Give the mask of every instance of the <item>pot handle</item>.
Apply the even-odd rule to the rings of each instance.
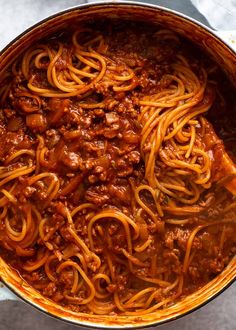
[[[218,30],[213,32],[220,38],[236,52],[236,30],[228,30],[226,31],[222,30]]]
[[[12,293],[13,292],[9,290],[5,285],[0,282],[0,301],[13,300],[18,300],[17,296]]]

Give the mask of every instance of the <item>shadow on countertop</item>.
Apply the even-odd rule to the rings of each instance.
[[[193,18],[199,21],[209,27],[210,27],[209,23],[208,22],[204,16],[194,7],[190,1],[191,0],[146,0],[148,1],[142,0],[135,0],[139,2],[144,2],[152,4],[157,5],[163,6],[173,10],[175,10]],[[92,2],[92,1],[93,0],[89,1]]]

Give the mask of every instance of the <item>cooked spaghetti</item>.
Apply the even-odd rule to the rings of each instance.
[[[234,168],[236,133],[235,116],[231,102],[232,88],[217,67],[199,51],[171,31],[156,27],[141,27],[110,23],[105,26],[84,26],[57,35],[33,45],[18,58],[2,78],[0,93],[1,114],[0,119],[0,252],[2,257],[31,285],[45,296],[73,311],[105,315],[142,315],[166,308],[209,282],[225,268],[236,252],[236,200],[234,194],[236,183]]]

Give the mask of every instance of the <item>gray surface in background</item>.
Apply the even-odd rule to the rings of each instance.
[[[22,32],[28,27],[40,20],[58,11],[84,2],[85,1],[67,0],[0,0],[0,49],[8,43],[12,39]],[[187,330],[191,329],[196,330],[236,330],[236,284],[234,284],[215,300],[199,310],[174,322],[158,327],[161,330]],[[79,328],[48,317],[22,302],[17,302],[9,301],[7,302],[0,302],[0,330],[49,330],[53,329],[62,330],[75,330]],[[206,20],[192,5],[189,0],[150,0],[149,3],[159,4],[179,11],[195,18],[206,24]]]
[[[194,7],[190,1],[191,0],[146,0],[148,1],[140,0],[136,0],[139,2],[147,2],[151,4],[155,4],[169,8],[180,12],[188,16],[192,17],[208,26],[209,26],[209,23],[208,22],[202,14]],[[204,0],[206,1],[208,0]]]

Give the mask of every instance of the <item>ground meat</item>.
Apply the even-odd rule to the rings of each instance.
[[[21,111],[25,113],[30,113],[34,112],[39,111],[40,108],[37,99],[25,97],[17,97],[19,98],[15,98],[13,104],[14,102],[14,107]]]
[[[130,203],[131,195],[131,190],[130,186],[126,180],[116,180],[113,184],[109,184],[108,186],[108,190],[111,197],[112,198],[114,199],[114,205],[116,201],[120,203],[128,204]]]
[[[68,112],[71,101],[69,99],[51,98],[50,98],[48,102],[48,103],[47,107],[49,111],[48,113],[47,120],[50,126],[57,125],[55,126],[60,126],[58,125],[62,124],[62,119],[66,114]]]
[[[83,161],[81,157],[77,154],[74,152],[69,152],[65,150],[62,156],[61,161],[62,163],[70,169],[73,170],[77,170],[77,169],[82,167],[83,165]]]
[[[73,283],[73,272],[72,270],[68,270],[64,269],[60,274],[59,279],[60,283],[61,283],[67,288],[71,288],[71,287]]]
[[[43,291],[43,294],[46,296],[50,297],[54,296],[54,295],[56,292],[57,291],[57,287],[55,283],[52,282],[51,281]]]
[[[49,129],[51,130],[47,130],[46,133],[47,138],[46,139],[46,143],[48,148],[51,149],[58,143],[61,137],[58,131],[54,129]]]
[[[101,186],[90,187],[86,192],[85,197],[86,200],[96,205],[101,206],[105,204],[109,201],[110,197],[108,193],[108,190],[106,186],[101,185]]]
[[[108,112],[110,113],[106,113],[105,118],[106,116],[106,123],[107,125],[111,125],[115,123],[119,122],[119,116],[114,112]]]
[[[2,131],[2,135],[0,131],[0,154],[1,160],[4,160],[5,156],[13,154],[16,151],[22,149],[30,149],[31,147],[34,143],[30,138],[29,136],[25,134],[24,130],[20,129],[19,131],[15,132],[6,132],[4,127]]]

